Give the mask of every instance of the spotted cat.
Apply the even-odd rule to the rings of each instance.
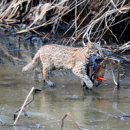
[[[72,47],[60,45],[53,44],[47,45],[42,46],[37,52],[31,62],[24,67],[23,67],[22,71],[25,72],[31,70],[36,67],[38,62],[40,61],[42,65],[42,69],[43,79],[49,86],[53,86],[55,85],[49,78],[49,71],[50,71],[54,69],[60,69],[62,68],[69,69],[85,83],[88,88],[93,88],[93,84],[89,77],[86,73],[86,65],[88,62],[89,57],[94,54],[98,55],[97,54],[98,51],[92,42],[91,44],[87,44],[87,46],[83,47]]]

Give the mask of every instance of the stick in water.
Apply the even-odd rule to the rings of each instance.
[[[34,90],[34,88],[33,86],[26,98],[20,110],[16,119],[15,120],[13,125],[15,125],[17,122],[25,106],[27,101],[28,101],[29,98],[31,94]]]
[[[82,130],[79,125],[73,118],[69,113],[66,113],[62,119],[61,130],[63,130],[64,124],[64,119],[65,121],[66,117],[69,117],[73,122],[78,129],[78,130]]]

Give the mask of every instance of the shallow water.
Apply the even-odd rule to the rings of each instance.
[[[95,90],[92,92],[83,91],[82,87],[80,86],[80,82],[77,78],[70,74],[61,75],[53,76],[57,84],[57,88],[50,88],[44,87],[42,83],[33,81],[33,73],[25,74],[21,73],[21,67],[11,66],[6,66],[2,65],[0,68],[0,130],[61,130],[61,119],[66,113],[70,113],[74,120],[78,122],[79,126],[84,130],[130,130],[130,118],[128,117],[122,118],[122,112],[130,114],[130,90],[128,76],[122,83],[121,90],[113,92],[114,85],[107,82],[107,80],[102,86],[93,89]],[[26,117],[22,114],[16,125],[17,126],[12,126],[13,122],[13,115],[19,108],[23,103],[27,95],[33,86],[37,88],[41,88],[44,90],[35,96],[35,100],[31,103],[27,109],[28,117]],[[69,117],[65,119],[64,130],[79,130],[73,123]],[[126,80],[128,82],[125,84]]]

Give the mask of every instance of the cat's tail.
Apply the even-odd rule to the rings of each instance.
[[[22,68],[22,72],[30,71],[34,69],[38,63],[38,62],[40,59],[40,51],[38,51],[35,55],[31,62]]]

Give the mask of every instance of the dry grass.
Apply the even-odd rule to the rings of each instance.
[[[21,29],[16,33],[19,34],[24,33],[30,31],[34,31],[37,29],[51,24],[53,26],[51,32],[56,33],[57,29],[61,22],[67,24],[65,25],[69,25],[69,28],[65,31],[64,35],[65,34],[74,27],[74,31],[73,33],[70,37],[68,41],[68,43],[71,41],[75,42],[77,39],[82,38],[83,40],[83,44],[85,44],[84,39],[87,39],[88,42],[99,40],[101,39],[108,30],[110,31],[111,35],[113,35],[118,42],[118,39],[114,34],[111,29],[112,26],[119,22],[121,22],[126,19],[124,19],[115,22],[116,17],[123,14],[127,13],[130,9],[130,5],[128,1],[129,0],[77,0],[71,1],[73,0],[48,0],[50,1],[44,0],[39,0],[39,3],[36,4],[33,0],[10,0],[10,3],[6,0],[2,0],[0,3],[0,23],[5,23],[3,24],[11,25],[18,22],[28,23],[25,29]],[[71,21],[72,22],[68,23],[62,18],[67,15],[70,17]],[[50,16],[48,20],[47,17],[46,19],[48,12]],[[70,13],[74,12],[72,17],[71,17]]]

